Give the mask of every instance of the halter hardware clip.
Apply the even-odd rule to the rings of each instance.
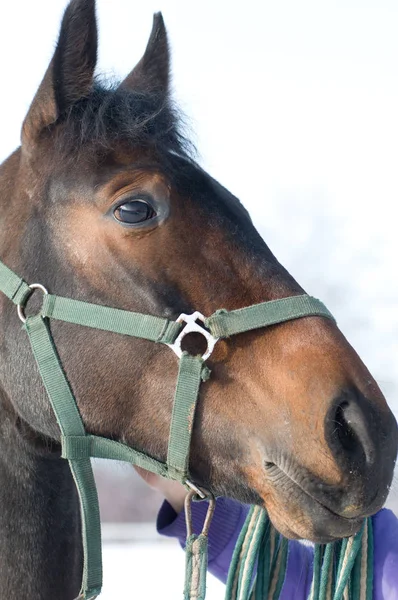
[[[207,498],[209,494],[206,495],[203,491],[192,482],[191,481],[187,479],[185,482],[185,485],[190,488],[190,491],[193,491],[199,498],[203,500]]]
[[[183,352],[181,345],[183,338],[190,333],[199,333],[204,336],[207,342],[207,348],[205,353],[203,354],[202,359],[206,360],[210,357],[219,338],[215,338],[212,334],[195,321],[199,320],[205,323],[205,317],[199,312],[197,311],[189,315],[183,313],[179,316],[176,322],[179,323],[185,323],[185,325],[173,344],[167,344],[175,353],[180,359]]]

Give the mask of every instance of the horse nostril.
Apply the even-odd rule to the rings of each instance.
[[[369,399],[357,388],[353,387],[344,391],[330,405],[324,423],[324,437],[336,465],[340,472],[340,482],[327,487],[323,490],[318,490],[318,496],[328,508],[337,514],[350,518],[374,514],[381,508],[386,499],[392,478],[394,463],[397,451],[397,427],[389,412],[380,410],[376,400]]]
[[[335,411],[331,426],[332,430],[331,437],[332,446],[339,454],[343,451],[345,457],[356,463],[364,463],[371,465],[375,459],[375,447],[371,432],[372,428],[371,420],[366,420],[365,415],[354,393],[347,395],[347,399],[339,403]]]
[[[354,453],[357,449],[360,443],[358,438],[352,426],[352,422],[347,415],[346,410],[348,406],[348,402],[344,402],[337,407],[335,418],[336,430],[336,434],[343,448],[350,453]]]

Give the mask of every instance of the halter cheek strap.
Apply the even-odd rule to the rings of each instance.
[[[43,286],[36,284],[30,286],[0,261],[0,290],[17,305],[19,315],[27,332],[36,362],[61,432],[62,457],[68,460],[80,499],[84,556],[83,576],[80,599],[93,600],[100,593],[102,585],[101,543],[100,519],[97,494],[90,457],[113,459],[135,464],[159,475],[179,481],[200,492],[189,479],[189,453],[197,401],[202,383],[209,379],[210,372],[205,363],[219,339],[303,317],[316,316],[333,320],[332,315],[320,301],[307,295],[296,296],[262,303],[232,311],[220,310],[206,319],[199,313],[183,315],[176,321],[103,306],[48,294]],[[52,319],[152,341],[169,346],[180,359],[171,422],[166,464],[119,442],[86,433],[76,401],[58,355],[49,326]],[[199,332],[207,339],[207,350],[203,356],[192,356],[181,350],[182,337],[193,331]],[[34,316],[25,317],[25,306],[30,296],[37,289],[44,294],[41,312]],[[206,556],[207,534],[198,540],[192,539],[192,547],[197,548],[200,556]],[[207,567],[203,560],[200,567],[202,580]]]

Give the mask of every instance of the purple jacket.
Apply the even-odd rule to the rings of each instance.
[[[374,600],[398,600],[398,520],[391,511],[384,509],[373,517],[374,539]],[[209,570],[219,579],[225,583],[234,547],[248,511],[248,507],[231,500],[219,497],[209,534]],[[286,576],[280,599],[285,600],[304,600],[308,597],[312,575],[312,568],[313,548],[298,541],[289,541],[288,563]],[[177,538],[184,547],[186,538],[185,520],[183,512],[178,515],[166,501],[162,506],[158,516],[157,527],[160,534]],[[200,533],[207,507],[207,503],[193,503],[193,522],[195,532]]]

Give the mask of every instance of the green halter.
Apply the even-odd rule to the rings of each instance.
[[[201,384],[211,376],[205,364],[218,340],[240,333],[281,323],[302,317],[317,316],[333,319],[332,315],[320,301],[305,294],[262,303],[232,311],[220,310],[206,319],[199,313],[184,315],[174,321],[51,295],[39,284],[28,285],[0,261],[0,290],[17,305],[19,315],[27,332],[38,367],[61,432],[62,457],[68,460],[80,498],[84,555],[83,581],[79,598],[83,600],[92,600],[99,595],[102,585],[101,544],[100,520],[97,493],[91,465],[90,457],[113,459],[135,464],[159,475],[179,481],[200,492],[189,479],[189,452],[196,405]],[[173,407],[166,464],[123,444],[97,436],[87,434],[78,409],[76,401],[62,367],[49,327],[49,319],[62,321],[148,340],[170,346],[179,358],[179,370]],[[192,356],[181,350],[182,337],[193,331],[201,333],[207,339],[207,352],[202,356]],[[25,317],[25,306],[31,294],[38,288],[45,294],[39,315]],[[203,321],[203,326],[198,324],[198,320]]]

